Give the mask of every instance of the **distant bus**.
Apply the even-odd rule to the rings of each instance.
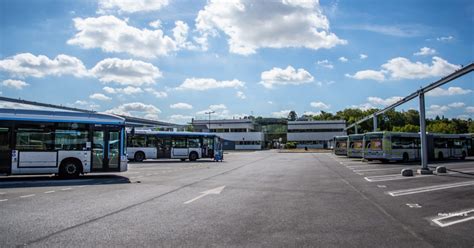
[[[76,177],[81,174],[93,172],[121,172],[127,170],[127,159],[125,153],[125,122],[123,118],[107,114],[67,112],[35,110],[7,109],[0,109],[0,173],[9,175],[22,174],[57,174],[62,177]]]
[[[420,137],[419,133],[414,133],[392,132],[384,131],[386,132],[372,132],[364,134],[364,150],[363,157],[368,160],[379,160],[383,162],[392,161],[402,161],[406,162],[421,159],[421,152]],[[452,134],[427,134],[427,141],[428,159],[432,160],[436,159],[441,160],[451,158],[464,159],[467,155],[467,145],[468,135]]]
[[[347,148],[348,136],[335,136],[334,139],[334,153],[337,155],[342,155],[347,156]]]
[[[364,149],[363,142],[364,134],[353,134],[348,136],[348,141],[347,156],[353,158],[362,158],[363,156],[363,147]]]
[[[447,158],[464,159],[468,154],[468,142],[472,137],[468,134],[429,134],[427,139],[428,141],[429,152],[429,157],[440,160],[447,159]]]
[[[217,135],[210,133],[186,132],[171,132],[157,131],[137,130],[129,132],[127,139],[127,154],[129,159],[134,161],[141,162],[146,159],[153,159],[168,158],[186,160],[195,161],[202,158],[213,158],[217,152],[222,158],[223,154],[222,149],[222,144],[220,139]]]

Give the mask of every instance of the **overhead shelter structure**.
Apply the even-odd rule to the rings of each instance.
[[[99,112],[92,110],[81,109],[77,108],[60,105],[51,104],[32,101],[27,101],[29,100],[11,98],[0,96],[0,101],[10,102],[12,103],[28,105],[40,107],[44,108],[57,109],[69,111],[74,112],[94,114],[98,114]],[[160,121],[128,116],[124,115],[116,115],[125,119],[125,125],[128,127],[177,127],[182,126],[176,124]]]
[[[454,80],[467,74],[474,70],[474,63],[471,63],[442,78],[441,79],[421,88],[400,100],[394,103],[383,109],[378,111],[371,115],[367,116],[360,120],[346,127],[345,131],[351,128],[355,128],[355,133],[357,133],[357,126],[362,123],[371,119],[373,119],[373,130],[377,132],[378,124],[378,116],[407,102],[415,98],[419,98],[420,125],[421,157],[421,163],[422,167],[419,174],[429,173],[430,171],[427,164],[428,158],[427,143],[426,134],[425,99],[424,97],[426,93],[434,89]]]

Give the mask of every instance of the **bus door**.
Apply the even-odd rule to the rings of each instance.
[[[92,149],[92,171],[120,171],[120,128],[104,127],[95,127],[93,132]]]
[[[158,138],[157,143],[157,158],[171,158],[171,139],[169,138]]]
[[[11,144],[10,140],[11,128],[7,127],[4,127],[0,126],[0,174],[10,174],[11,172],[11,152],[12,154]]]

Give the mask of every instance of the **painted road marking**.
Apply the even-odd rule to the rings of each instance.
[[[43,193],[47,194],[50,194],[56,192],[54,191],[47,191]]]
[[[386,185],[377,185],[378,188],[386,188]]]
[[[471,220],[474,220],[474,209],[464,211],[455,213],[440,214],[443,216],[434,218],[431,220],[436,224],[441,227],[444,227],[464,222]]]
[[[6,192],[0,192],[0,195],[2,195],[6,194]]]
[[[396,167],[394,168],[381,168],[365,169],[358,169],[352,170],[357,173],[358,172],[367,172],[378,171],[382,171],[399,170],[407,167]]]
[[[213,194],[220,194],[226,186],[225,185],[216,188],[201,192],[201,195],[198,196],[192,199],[185,202],[184,203],[184,204],[188,204],[201,198],[208,195]]]
[[[64,189],[60,189],[63,191],[71,190],[73,188],[62,188]]]
[[[8,201],[8,199],[0,199],[0,202]]]
[[[433,175],[415,176],[409,177],[405,177],[400,174],[391,174],[387,175],[373,176],[364,177],[365,180],[369,182],[379,182],[386,181],[399,180],[410,179],[419,178],[423,178],[427,176],[433,176]]]
[[[423,187],[408,189],[385,192],[393,197],[400,196],[414,194],[433,191],[441,190],[459,187],[470,186],[474,185],[474,181],[469,181],[465,182],[447,184],[444,184],[431,186]]]
[[[421,208],[422,206],[416,203],[407,203],[406,205],[411,208]]]
[[[19,197],[21,198],[26,198],[35,196],[35,194],[28,194],[30,195],[25,195]]]

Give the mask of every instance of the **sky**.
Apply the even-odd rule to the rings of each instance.
[[[299,114],[317,114],[323,111],[335,113],[346,108],[382,108],[464,66],[474,62],[474,2],[469,0],[338,1],[334,0],[311,1],[307,0],[210,0],[206,1],[162,0],[4,0],[0,2],[0,92],[2,96],[179,123],[188,123],[193,118],[207,118],[205,112],[214,111],[212,119],[239,118],[245,116],[286,117],[291,109]],[[427,117],[441,116],[466,119],[474,117],[474,74],[470,73],[429,93],[426,97]],[[397,110],[418,109],[418,99],[400,106]],[[12,104],[2,103],[3,108]]]

